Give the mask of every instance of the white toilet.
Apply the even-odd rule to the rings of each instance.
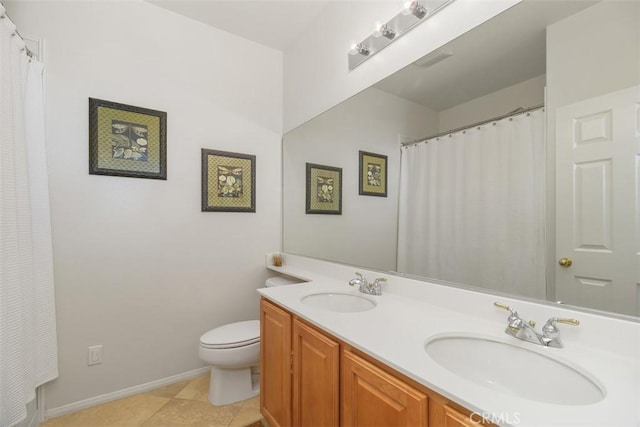
[[[259,320],[250,320],[225,325],[209,331],[200,337],[199,358],[212,366],[208,400],[214,405],[224,405],[251,398],[259,394],[259,373],[258,369],[260,344],[260,327]],[[268,287],[294,284],[302,281],[282,276],[268,278],[264,286]]]

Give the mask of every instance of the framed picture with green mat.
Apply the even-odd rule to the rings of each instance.
[[[166,136],[167,116],[165,112],[97,99],[89,98],[89,172],[90,174],[167,180],[167,140]]]
[[[202,212],[256,212],[255,192],[256,186],[256,156],[252,155],[207,149],[202,149]]]

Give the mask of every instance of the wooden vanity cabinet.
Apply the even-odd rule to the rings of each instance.
[[[338,343],[314,328],[294,317],[293,324],[293,400],[293,426],[325,426],[330,427],[339,425],[339,351],[340,347]]]
[[[336,426],[383,427],[471,427],[479,425],[475,421],[479,416],[471,416],[471,412],[383,364],[300,319],[266,299],[262,299],[260,312],[261,328],[261,411],[270,427],[332,427]]]
[[[309,426],[322,426],[330,427],[339,425],[339,344],[322,333],[279,307],[263,299],[261,303],[261,410],[270,427]]]
[[[341,426],[416,426],[427,426],[427,396],[419,391],[353,353],[345,350],[342,354],[341,362],[342,376],[342,384],[341,397],[342,401]]]
[[[291,352],[291,333],[292,317],[288,312],[262,299],[260,310],[260,328],[261,332],[260,365],[261,376],[260,385],[260,400],[261,412],[271,427],[287,427],[292,425],[291,390],[292,359]]]

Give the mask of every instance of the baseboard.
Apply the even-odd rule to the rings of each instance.
[[[197,369],[161,379],[105,394],[47,410],[45,412],[46,419],[57,417],[111,401],[141,393],[165,386],[182,381],[189,380],[204,375],[210,371],[210,366]]]

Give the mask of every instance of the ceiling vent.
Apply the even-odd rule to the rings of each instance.
[[[413,65],[422,68],[427,68],[432,66],[454,55],[449,51],[444,51],[428,55],[420,60],[414,62]]]

